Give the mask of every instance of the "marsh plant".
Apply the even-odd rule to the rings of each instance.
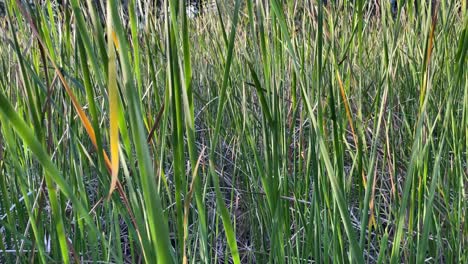
[[[158,7],[148,0],[108,1],[38,1],[34,6],[22,1],[6,0],[0,22],[0,263],[395,263],[468,263],[468,90],[467,79],[468,21],[466,1],[400,1],[395,11],[389,1],[312,1],[255,0],[211,1],[211,10],[191,18],[186,14],[186,0],[164,0]]]

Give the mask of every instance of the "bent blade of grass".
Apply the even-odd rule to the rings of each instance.
[[[110,138],[111,160],[111,183],[108,197],[109,199],[116,185],[118,179],[119,161],[119,146],[118,107],[118,90],[117,83],[116,60],[114,45],[118,48],[118,41],[115,35],[110,14],[110,8],[108,5],[107,12],[107,35],[113,37],[108,39],[108,82],[109,104],[110,108],[109,112],[110,130]]]

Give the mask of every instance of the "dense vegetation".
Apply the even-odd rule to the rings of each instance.
[[[362,0],[350,1],[287,1],[218,1],[212,10],[188,20],[183,1],[168,0],[159,12],[142,12],[151,1],[130,0],[124,9],[117,0],[107,0],[107,10],[98,13],[92,1],[71,0],[66,6],[51,0],[32,8],[19,1],[5,0],[6,13],[0,23],[0,262],[79,263],[225,263],[403,263],[468,263],[468,87],[467,80],[468,20],[465,1],[419,1],[417,8],[412,1],[402,1],[393,16],[389,1],[381,1],[378,9]]]

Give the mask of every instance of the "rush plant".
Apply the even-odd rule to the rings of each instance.
[[[19,0],[5,0],[0,19],[0,263],[321,263],[420,263],[427,262],[466,263],[468,242],[468,86],[467,82],[468,20],[465,1],[424,1],[400,3],[396,12],[386,0],[376,6],[366,1],[262,1],[246,0],[205,2],[198,17],[185,13],[189,0],[171,0],[85,1],[39,1],[34,6]]]

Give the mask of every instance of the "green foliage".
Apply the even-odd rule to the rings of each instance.
[[[385,3],[377,10],[362,1],[339,1],[325,5],[320,1],[217,1],[196,18],[189,18],[184,9],[188,1],[168,0],[155,7],[151,1],[107,1],[107,8],[94,1],[71,1],[68,7],[49,0],[32,8],[19,1],[7,0],[0,27],[0,263],[28,262],[191,263],[400,263],[444,262],[461,264],[468,261],[467,191],[468,177],[468,77],[467,73],[468,17],[460,1],[423,1],[416,7],[412,1],[400,6],[396,17]]]

